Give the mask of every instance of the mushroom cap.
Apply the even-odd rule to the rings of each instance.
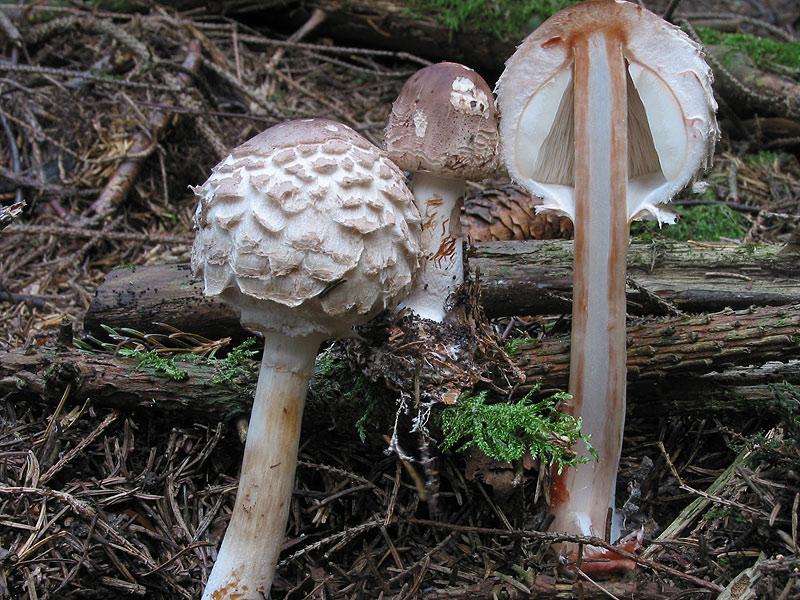
[[[670,221],[671,215],[659,207],[685,186],[699,169],[710,163],[718,134],[712,85],[712,72],[704,60],[701,47],[678,28],[638,5],[620,0],[590,0],[561,10],[548,19],[525,39],[509,59],[496,87],[500,117],[500,132],[506,165],[513,180],[546,200],[541,210],[574,216],[573,91],[573,41],[599,31],[621,38],[628,74],[629,180],[627,198],[629,219],[648,218]]]
[[[472,69],[457,63],[443,62],[420,69],[406,81],[393,105],[385,130],[385,146],[388,156],[401,168],[410,171],[425,171],[444,178],[478,180],[483,179],[496,169],[499,141],[497,126],[497,113],[491,89],[482,77]]]
[[[282,123],[263,132],[238,147],[214,168],[206,183],[193,189],[200,200],[194,218],[196,235],[192,253],[192,269],[203,280],[206,295],[218,295],[241,310],[242,324],[258,332],[279,331],[295,335],[346,335],[350,328],[397,304],[407,292],[418,263],[419,216],[401,170],[388,159],[384,153],[346,125],[323,119],[306,119]]]

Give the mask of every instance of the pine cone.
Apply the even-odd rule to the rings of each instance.
[[[531,195],[519,187],[511,183],[501,183],[465,200],[461,218],[462,234],[474,242],[540,239],[571,239],[573,235],[573,226],[569,218],[550,214],[535,214],[535,207],[541,203],[541,199]]]

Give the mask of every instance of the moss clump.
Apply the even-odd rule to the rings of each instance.
[[[381,420],[376,414],[380,412],[381,406],[390,406],[365,376],[353,371],[347,361],[332,348],[324,349],[317,357],[314,374],[310,380],[308,402],[308,414],[318,413],[322,415],[328,415],[334,423],[339,423],[341,429],[354,426],[362,442],[367,440],[367,426],[375,419]]]
[[[154,350],[144,352],[140,350],[122,349],[118,351],[119,356],[124,356],[139,359],[136,370],[139,370],[162,374],[177,381],[182,381],[188,377],[188,371],[177,365],[176,361],[197,360],[198,356],[190,354],[179,354],[171,356],[163,356]]]
[[[712,29],[700,27],[696,30],[704,44],[730,47],[734,50],[745,54],[751,58],[759,68],[769,71],[791,74],[795,76],[800,76],[800,42],[781,42],[744,33],[727,33]]]
[[[226,382],[251,371],[254,356],[258,353],[258,350],[252,348],[256,343],[256,338],[250,338],[234,348],[222,359],[213,359],[210,356],[211,361],[218,373],[211,381],[215,384]]]
[[[409,12],[413,15],[429,18],[445,25],[453,32],[466,30],[492,33],[499,38],[516,37],[528,33],[537,27],[548,17],[569,5],[576,4],[574,0],[409,0]]]
[[[511,338],[504,344],[503,349],[506,354],[509,358],[514,358],[522,346],[539,341],[540,338],[524,337],[518,338]]]
[[[651,239],[656,236],[664,237],[678,241],[718,241],[722,238],[739,239],[745,236],[744,221],[741,215],[725,204],[717,203],[689,207],[682,210],[680,218],[677,224],[660,228],[655,222],[635,222],[631,229],[631,235],[644,239]],[[705,193],[700,199],[710,200]]]
[[[519,459],[527,452],[547,465],[556,466],[559,473],[566,467],[588,462],[587,458],[580,458],[570,449],[573,443],[581,439],[596,460],[597,456],[589,441],[589,436],[581,434],[581,419],[554,410],[557,402],[567,396],[561,393],[535,403],[531,398],[533,391],[517,402],[487,404],[487,391],[482,391],[476,394],[462,396],[457,403],[444,409],[439,417],[444,435],[441,448],[445,450],[455,447],[459,452],[474,446],[495,460],[510,461]]]

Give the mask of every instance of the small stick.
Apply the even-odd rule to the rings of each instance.
[[[121,204],[129,192],[144,163],[145,158],[156,148],[159,135],[169,122],[170,112],[158,110],[152,115],[148,122],[149,135],[140,132],[130,149],[128,158],[122,162],[114,174],[110,178],[102,192],[90,207],[88,213],[99,219],[110,213]],[[189,47],[189,51],[181,67],[185,70],[177,75],[177,79],[183,86],[187,86],[191,81],[190,73],[196,73],[201,62],[200,44],[196,40],[192,40]],[[175,102],[171,95],[164,95],[159,100],[159,104],[171,105]]]
[[[315,8],[310,17],[302,26],[289,37],[287,41],[292,42],[297,42],[305,37],[326,19],[326,15],[325,11],[319,8]],[[273,71],[285,53],[285,46],[280,46],[275,51],[272,57],[266,66],[267,72]]]

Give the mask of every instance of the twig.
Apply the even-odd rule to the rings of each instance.
[[[288,38],[288,42],[297,42],[301,40],[305,37],[325,20],[326,16],[325,11],[317,7],[313,10],[311,15],[307,21]],[[285,52],[286,46],[279,46],[276,50],[266,66],[267,73],[274,71]]]
[[[594,580],[582,570],[576,566],[576,570],[577,574],[586,579],[587,581],[598,589],[604,594],[613,600],[621,600],[613,594],[600,584]]]
[[[119,413],[115,411],[107,416],[90,434],[82,438],[76,446],[62,456],[60,460],[39,478],[39,484],[44,484],[48,481],[83,450],[88,445],[94,441],[101,433],[119,417]],[[68,393],[68,388],[64,396]]]
[[[5,60],[0,60],[0,71],[7,71],[33,73],[43,75],[50,75],[70,79],[83,79],[87,81],[121,87],[134,88],[171,93],[179,92],[181,89],[166,85],[124,80],[111,77],[94,75],[88,71],[82,71],[60,68],[46,67],[35,65],[28,65],[14,64]]]
[[[680,2],[680,0],[670,0],[669,4],[662,15],[663,19],[669,22],[672,22],[675,10]]]
[[[74,189],[52,184],[49,184],[36,179],[16,174],[12,171],[0,165],[0,176],[22,188],[27,188],[54,195],[61,197],[72,196],[87,196],[96,194],[97,190],[88,189],[84,190]],[[0,216],[0,223],[2,223],[2,216]],[[4,116],[0,113],[0,117]]]
[[[0,206],[0,230],[2,230],[9,226],[18,215],[21,214],[26,204],[23,199],[9,206]]]
[[[287,41],[253,35],[239,34],[240,41],[258,45],[295,47],[301,49],[309,49],[325,53],[340,54],[367,55],[400,59],[416,63],[422,66],[428,66],[433,63],[428,60],[406,52],[400,52],[384,50],[378,50],[352,47],[330,46],[299,42]],[[196,25],[200,28],[204,27],[201,23]]]
[[[708,13],[695,12],[691,13],[678,13],[677,19],[696,20],[712,19],[719,20],[730,20],[739,23],[745,23],[759,27],[781,39],[786,42],[796,41],[796,37],[790,33],[763,20],[734,13]]]
[[[101,218],[116,209],[125,199],[144,163],[144,159],[154,150],[158,141],[159,135],[169,122],[170,113],[163,111],[156,111],[150,118],[148,124],[149,135],[139,134],[130,148],[129,155],[133,155],[137,158],[129,158],[122,162],[115,173],[110,178],[101,194],[90,207],[85,217],[91,216]],[[182,64],[185,69],[195,73],[201,64],[200,44],[195,40],[191,40],[188,53]],[[190,77],[183,72],[176,76],[182,85],[187,86],[191,81]],[[165,95],[159,99],[159,103],[169,105],[174,103],[173,96]]]
[[[37,308],[44,308],[48,306],[47,300],[39,297],[25,294],[21,294],[0,290],[0,301],[7,301],[16,303],[23,302],[27,303]]]
[[[2,230],[2,233],[13,234],[41,234],[59,236],[92,238],[98,235],[100,239],[119,241],[127,241],[144,242],[154,244],[189,244],[192,240],[191,235],[180,236],[156,233],[130,233],[107,231],[101,231],[76,227],[64,227],[23,224],[13,224]]]

